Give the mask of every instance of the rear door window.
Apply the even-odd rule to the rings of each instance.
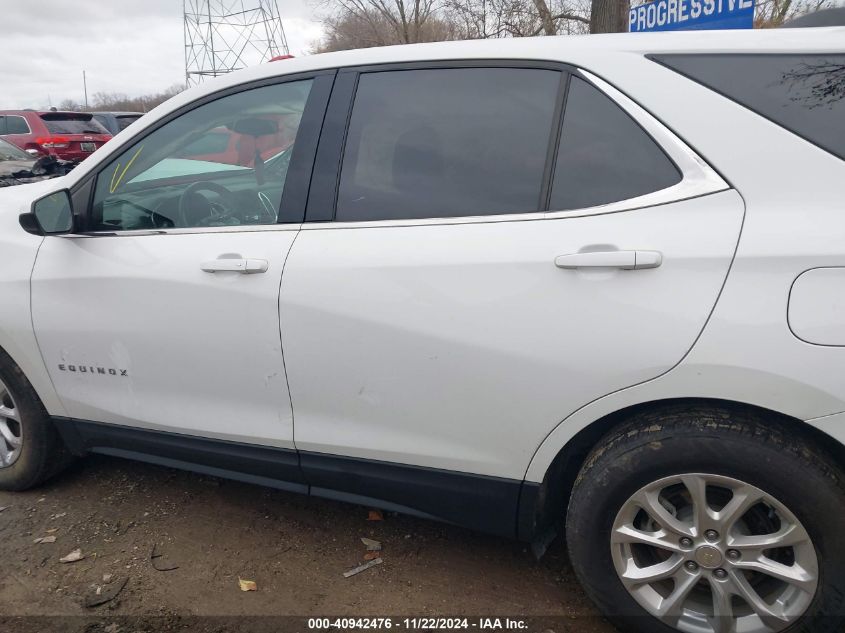
[[[104,127],[90,115],[67,113],[51,113],[40,115],[48,130],[52,134],[110,134],[106,128]]]
[[[630,199],[670,187],[681,180],[681,175],[677,168],[650,136],[618,105],[595,87],[576,77],[572,77],[567,97],[562,130],[552,185],[550,211],[584,208]]]
[[[654,55],[652,59],[722,94],[839,157],[845,160],[845,54],[679,54],[675,55]]]
[[[428,218],[535,212],[541,208],[541,190],[561,76],[557,70],[522,68],[450,68],[405,70],[363,73],[360,78],[351,115],[339,186],[336,219],[342,221]]]

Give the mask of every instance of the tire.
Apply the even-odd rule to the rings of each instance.
[[[574,484],[566,520],[566,534],[572,566],[589,596],[620,630],[641,633],[667,633],[675,631],[734,631],[741,616],[743,630],[767,630],[794,633],[841,633],[845,619],[845,477],[832,458],[796,433],[795,427],[776,419],[768,420],[753,411],[679,405],[637,415],[609,435],[589,455]],[[731,549],[731,544],[747,547],[755,535],[791,531],[796,543],[777,549],[763,549],[757,536],[756,549]],[[769,571],[769,556],[789,566],[790,582],[746,569],[762,560]],[[784,620],[759,618],[765,610],[753,595],[763,595],[778,608],[791,609]],[[648,584],[633,576],[672,568],[672,578]],[[641,531],[659,534],[660,545],[642,543]],[[775,602],[776,595],[787,596],[785,608]],[[716,602],[729,617],[716,618]],[[743,499],[747,499],[749,510],[740,510]],[[760,629],[756,618],[772,627]],[[664,566],[642,571],[657,562]],[[657,617],[662,609],[670,609],[663,617]],[[712,544],[704,535],[718,538]],[[709,532],[706,526],[722,527]]]
[[[9,456],[15,448],[0,431],[0,450],[4,451],[5,458],[0,466],[0,490],[11,491],[22,491],[38,485],[66,466],[73,459],[66,449],[47,412],[32,386],[20,369],[4,351],[0,349],[0,396],[6,409],[1,409],[11,417],[0,416],[0,422],[7,432],[20,440],[19,452],[12,460]]]

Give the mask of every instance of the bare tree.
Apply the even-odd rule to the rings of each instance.
[[[84,105],[79,103],[72,99],[63,99],[57,104],[57,109],[61,111],[77,111],[83,109]]]
[[[757,0],[755,12],[755,28],[769,28],[778,27],[788,20],[814,11],[835,6],[837,0]]]
[[[589,18],[580,13],[576,10],[565,5],[558,11],[553,12],[545,0],[533,0],[533,4],[540,19],[542,27],[542,33],[545,35],[557,35],[560,31],[561,23],[565,21],[574,21],[589,24]]]
[[[792,93],[791,100],[795,102],[800,102],[810,108],[829,107],[845,98],[845,64],[840,63],[831,58],[822,57],[817,60],[800,63],[790,70],[782,74],[780,82],[788,86]]]
[[[93,95],[88,111],[133,111],[146,112],[184,90],[184,85],[176,84],[159,93],[133,97],[120,93],[114,93],[98,92]],[[87,110],[83,104],[71,99],[64,99],[58,105],[58,110],[73,111],[82,111]]]
[[[322,0],[324,8],[331,10],[323,20],[326,37],[315,45],[315,52],[321,52],[382,45],[462,39],[476,39],[584,33],[588,30],[590,0]]]
[[[655,0],[319,0],[329,12],[323,21],[327,36],[315,47],[317,52],[386,45],[459,39],[476,39],[584,33],[627,32],[630,7]],[[784,21],[808,12],[835,5],[838,0],[756,0],[755,27],[762,28],[781,25]]]
[[[359,42],[364,45],[373,46],[392,44],[405,44],[432,41],[447,38],[450,34],[445,21],[437,16],[441,0],[330,0],[325,0],[322,5],[331,12],[323,21],[327,31],[326,41],[317,50],[339,50],[348,42]]]
[[[459,33],[453,24],[437,16],[429,16],[411,30],[397,29],[397,23],[378,11],[368,8],[364,10],[349,11],[345,9],[322,20],[326,36],[314,46],[315,52],[326,52],[407,43],[405,33],[413,33],[413,42],[440,41],[458,39]]]
[[[461,39],[569,34],[586,32],[589,21],[587,8],[589,0],[509,0],[445,0],[445,11],[447,16],[461,31]]]
[[[112,93],[98,92],[93,95],[91,111],[135,111],[146,112],[160,104],[184,90],[184,84],[175,84],[160,93],[131,97],[121,93]]]

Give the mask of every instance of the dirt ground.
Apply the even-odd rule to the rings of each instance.
[[[574,578],[562,544],[558,540],[539,563],[522,544],[416,518],[387,513],[382,521],[367,521],[368,509],[155,466],[102,457],[90,457],[36,491],[0,494],[0,550],[0,632],[56,631],[122,633],[157,630],[226,632],[308,630],[306,616],[425,616],[440,615],[528,617],[528,629],[606,633],[615,630],[599,618]],[[381,541],[383,563],[347,579],[341,574],[362,562],[365,551],[361,536]],[[84,603],[106,598],[127,578],[126,584],[115,598],[96,607]],[[256,581],[257,591],[241,592],[238,578]],[[65,564],[60,559],[78,548],[85,558]],[[53,543],[34,543],[38,537],[56,537]]]

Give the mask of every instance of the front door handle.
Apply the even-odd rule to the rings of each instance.
[[[662,254],[656,251],[632,250],[614,251],[582,252],[558,256],[555,260],[555,265],[560,268],[565,269],[594,268],[616,268],[628,270],[654,268],[660,266],[662,262]]]
[[[221,257],[214,260],[203,262],[201,265],[201,269],[206,272],[212,273],[219,272],[235,272],[243,274],[250,274],[263,273],[268,270],[268,261],[260,259],[249,259],[237,257]]]

